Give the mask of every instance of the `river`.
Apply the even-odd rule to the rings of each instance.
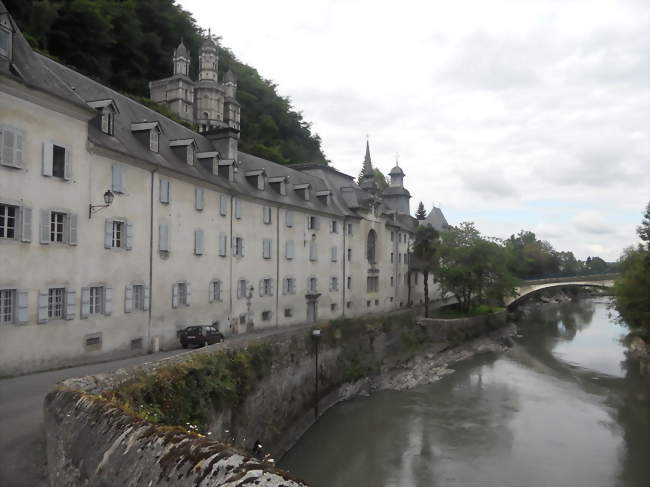
[[[608,306],[609,298],[593,298],[571,303],[537,306],[520,326],[520,332],[511,351],[501,354],[484,354],[454,365],[456,372],[435,383],[406,391],[382,391],[370,396],[345,401],[328,410],[282,459],[278,465],[314,487],[507,487],[610,487],[614,486],[643,487],[650,485],[650,396],[647,381],[639,377],[637,364],[627,362],[620,339],[626,330],[615,323]]]

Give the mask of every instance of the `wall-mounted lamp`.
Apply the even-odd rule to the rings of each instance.
[[[105,205],[95,205],[89,204],[89,211],[88,215],[90,220],[92,214],[101,210],[102,209],[106,208],[111,205],[114,199],[114,194],[110,189],[105,192],[103,196]]]

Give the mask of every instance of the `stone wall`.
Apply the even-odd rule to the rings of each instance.
[[[209,413],[203,424],[186,428],[149,423],[119,400],[149,379],[186,371],[188,375],[181,385],[199,379],[196,368],[186,368],[191,361],[210,359],[221,353],[233,360],[245,349],[211,347],[171,359],[108,375],[93,376],[65,381],[47,396],[45,403],[48,467],[52,486],[91,485],[113,486],[136,485],[243,485],[260,479],[262,485],[303,485],[274,468],[271,460],[260,461],[248,455],[255,441],[261,442],[264,452],[274,456],[282,456],[315,420],[316,347],[309,328],[301,327],[264,338],[265,347],[269,347],[270,361],[258,378],[241,386],[245,392],[230,400],[212,396],[199,398],[209,405]],[[319,414],[340,400],[354,395],[367,376],[376,376],[386,362],[416,355],[430,349],[433,343],[443,343],[445,349],[505,325],[506,313],[456,320],[415,319],[411,313],[396,313],[362,320],[338,320],[323,328],[318,347]],[[196,401],[197,397],[192,392],[160,401],[163,407],[170,407],[168,401]],[[144,388],[155,403],[156,387],[149,385]],[[253,339],[244,346],[250,351],[261,339]]]

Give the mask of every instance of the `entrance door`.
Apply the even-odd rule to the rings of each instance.
[[[311,301],[307,302],[307,321],[310,322],[315,322],[317,319],[317,303],[314,301]]]

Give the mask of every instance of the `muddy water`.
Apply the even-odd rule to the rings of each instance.
[[[393,487],[430,486],[488,487],[553,486],[579,487],[650,486],[650,400],[647,382],[638,377],[636,365],[626,360],[620,338],[626,330],[615,323],[607,307],[608,299],[600,298],[536,308],[520,326],[521,334],[512,350],[502,355],[482,355],[455,366],[456,372],[439,382],[407,391],[383,391],[366,398],[353,399],[329,409],[282,460],[279,465],[315,487],[389,486]]]

